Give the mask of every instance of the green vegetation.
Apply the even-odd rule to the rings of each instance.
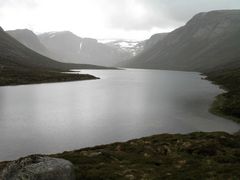
[[[74,164],[77,179],[83,179],[87,180],[98,179],[240,179],[240,136],[236,135],[232,135],[222,132],[205,133],[197,132],[186,135],[174,134],[176,135],[164,134],[133,140],[123,143],[116,143],[78,150],[76,151],[66,152],[52,156],[66,159]]]
[[[225,89],[228,91],[218,96],[217,97],[212,106],[211,111],[216,114],[225,116],[234,120],[240,123],[240,68],[236,68],[238,69],[228,69],[215,71],[208,73],[207,72],[208,79],[220,85]]]
[[[0,66],[0,86],[9,85],[29,84],[42,83],[55,82],[74,81],[80,80],[97,79],[97,78],[91,75],[85,74],[69,74],[63,73],[56,71],[39,70],[33,69],[15,68],[17,67],[12,68],[8,68],[4,67],[2,70]]]

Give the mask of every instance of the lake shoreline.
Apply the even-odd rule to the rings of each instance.
[[[111,178],[115,179],[123,177],[127,179],[152,178],[180,178],[187,173],[190,177],[199,176],[201,173],[202,178],[222,178],[226,177],[230,178],[239,177],[240,168],[240,161],[238,157],[240,153],[240,136],[226,133],[224,132],[192,132],[194,133],[180,134],[162,134],[139,138],[123,142],[119,142],[76,150],[63,152],[58,154],[46,155],[53,157],[62,158],[71,161],[74,165],[77,176],[77,179],[93,179],[100,178],[104,179]],[[10,161],[0,162],[0,170],[7,166]],[[232,171],[225,172],[223,171],[226,165]],[[212,82],[215,82],[207,77],[206,79]],[[212,111],[210,107],[210,112]]]
[[[240,81],[240,70],[238,69],[228,69],[224,70],[219,70],[207,73],[204,74],[208,77],[205,78],[210,81],[214,84],[220,86],[220,88],[227,91],[223,93],[216,96],[209,110],[211,113],[224,118],[227,119],[231,120],[237,123],[240,123],[240,89],[239,85]]]

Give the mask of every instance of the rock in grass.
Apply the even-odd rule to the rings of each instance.
[[[3,170],[0,175],[0,179],[3,180],[73,180],[75,179],[73,166],[72,163],[66,160],[57,158],[53,158],[41,155],[33,155],[23,158],[21,158],[8,164]]]

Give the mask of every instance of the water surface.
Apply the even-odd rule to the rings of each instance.
[[[16,86],[0,87],[0,160],[7,160],[34,153],[53,153],[117,141],[122,141],[134,138],[160,133],[186,133],[194,131],[222,131],[233,132],[238,130],[240,126],[230,121],[213,115],[208,112],[209,107],[216,95],[222,92],[218,87],[205,80],[202,80],[198,73],[186,72],[151,70],[85,70],[81,72],[96,75],[102,79],[98,80],[44,84]]]

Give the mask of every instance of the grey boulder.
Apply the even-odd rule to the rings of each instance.
[[[21,158],[8,164],[6,168],[0,173],[0,179],[3,180],[74,180],[75,178],[74,173],[74,169],[72,163],[66,160],[62,159],[54,158],[46,156],[40,155],[33,155],[23,158]]]

